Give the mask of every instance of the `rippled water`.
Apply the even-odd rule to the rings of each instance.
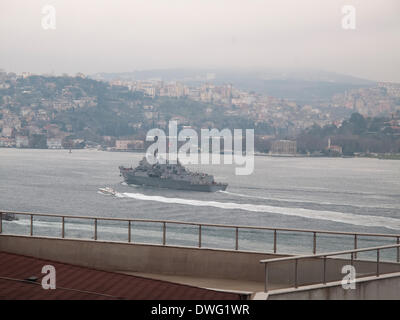
[[[66,150],[38,150],[0,149],[0,208],[6,210],[53,213],[76,215],[189,221],[194,222],[351,231],[390,233],[400,233],[400,161],[369,159],[256,157],[254,173],[249,176],[235,176],[233,165],[190,166],[191,169],[214,174],[217,181],[230,183],[226,192],[206,193],[137,187],[124,185],[118,171],[118,165],[136,165],[143,155],[134,153],[120,153],[89,150],[74,150],[71,154]],[[241,245],[250,249],[271,248],[271,234],[247,231],[240,233]],[[168,243],[185,244],[197,241],[195,227],[170,226]],[[203,242],[215,246],[231,246],[234,230],[223,231],[210,228],[204,231]],[[120,225],[99,226],[99,236],[109,234],[118,239],[126,237],[126,226]],[[292,236],[283,240],[284,235],[280,235],[283,247],[301,246],[308,247],[312,240],[300,234]],[[155,242],[159,241],[160,226],[141,226],[134,235],[153,237]],[[100,187],[111,187],[119,193],[117,197],[98,193]],[[332,241],[327,242],[326,247],[345,249],[342,243],[351,246],[351,238],[334,246]],[[90,235],[90,226],[81,221],[81,232],[73,231],[78,235],[85,231]],[[48,233],[58,221],[47,222]],[[321,239],[319,246],[325,246]]]

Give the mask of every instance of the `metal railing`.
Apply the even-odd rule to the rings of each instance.
[[[355,259],[356,254],[362,252],[376,251],[376,261],[375,259],[376,267],[375,276],[378,277],[382,274],[380,271],[380,262],[381,264],[380,254],[382,250],[396,248],[398,253],[400,248],[400,244],[380,246],[358,249],[341,251],[324,253],[320,254],[310,255],[301,255],[297,256],[268,259],[261,260],[260,263],[264,264],[265,271],[265,284],[264,291],[268,293],[268,279],[269,271],[268,266],[273,263],[285,262],[292,261],[294,262],[294,284],[288,288],[299,288],[298,277],[298,265],[300,260],[320,258],[323,260],[323,264],[322,279],[320,279],[320,283],[327,284],[327,279],[326,275],[327,267],[327,257],[330,257],[344,255],[351,255],[350,264],[353,266]],[[372,275],[368,274],[360,277],[359,278],[371,276]],[[400,273],[400,266],[398,271]],[[397,263],[398,261],[398,257],[397,255]]]
[[[246,230],[273,231],[273,246],[272,253],[278,253],[278,241],[277,239],[278,233],[284,232],[301,233],[312,235],[312,254],[317,255],[318,235],[350,236],[353,238],[354,258],[357,259],[357,253],[358,239],[363,236],[384,239],[394,239],[396,244],[400,244],[400,234],[387,234],[371,233],[347,232],[289,228],[281,228],[257,226],[216,224],[189,222],[169,220],[139,219],[98,217],[40,213],[5,211],[0,211],[0,233],[3,233],[3,218],[5,215],[12,216],[24,215],[30,217],[29,230],[29,235],[34,236],[34,217],[49,217],[61,219],[61,239],[66,237],[65,229],[66,219],[84,219],[93,221],[93,235],[91,239],[98,240],[98,221],[113,221],[126,222],[128,226],[127,234],[128,242],[132,243],[132,223],[136,222],[143,223],[162,224],[162,244],[167,245],[167,226],[172,225],[193,226],[197,228],[197,236],[198,234],[197,247],[200,248],[203,246],[202,239],[202,235],[204,227],[211,227],[223,229],[232,229],[235,233],[234,239],[232,239],[235,250],[239,250],[239,237],[240,231]],[[398,263],[400,260],[400,248],[398,247],[396,257]]]

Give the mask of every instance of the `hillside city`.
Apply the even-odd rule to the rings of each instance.
[[[262,153],[333,155],[364,153],[400,153],[400,83],[378,83],[374,86],[352,89],[337,93],[329,99],[315,103],[299,103],[293,100],[270,96],[238,88],[229,83],[220,85],[206,81],[197,86],[178,81],[144,80],[129,81],[125,80],[95,80],[81,73],[71,76],[36,75],[28,73],[17,74],[0,70],[0,147],[33,148],[48,148],[53,149],[94,147],[106,150],[144,150],[146,146],[145,137],[148,129],[157,128],[167,129],[168,121],[175,120],[182,126],[199,130],[203,128],[254,128],[256,137],[255,146],[257,151]]]

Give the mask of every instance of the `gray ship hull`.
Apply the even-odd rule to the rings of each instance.
[[[126,183],[135,185],[146,186],[161,188],[165,188],[181,190],[185,190],[207,192],[215,192],[221,190],[226,190],[228,184],[193,184],[187,181],[180,181],[169,179],[165,179],[154,177],[149,177],[137,176],[129,172],[121,172],[122,176],[123,176]]]

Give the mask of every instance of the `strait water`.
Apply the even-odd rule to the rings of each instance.
[[[118,165],[137,165],[144,154],[108,152],[93,150],[52,150],[8,149],[1,148],[0,153],[0,209],[7,210],[76,215],[168,220],[209,223],[316,229],[400,234],[400,161],[389,160],[346,158],[308,158],[256,157],[254,173],[248,176],[235,176],[235,165],[206,165],[189,166],[191,170],[207,172],[214,175],[216,180],[230,184],[225,192],[207,193],[126,186],[119,175]],[[244,249],[269,251],[272,247],[273,232],[244,230],[239,233],[239,248]],[[312,235],[280,232],[278,236],[278,251],[290,251],[309,252],[312,245]],[[233,229],[223,230],[209,227],[202,230],[202,246],[233,248],[235,244]],[[167,244],[198,245],[197,227],[173,225],[168,225]],[[161,243],[162,239],[162,226],[136,223],[132,225],[132,241]],[[127,236],[126,223],[99,222],[98,230],[100,239],[125,241]],[[318,236],[318,251],[351,249],[353,244],[353,237]],[[66,226],[66,236],[91,238],[94,230],[88,221],[69,219]],[[35,221],[34,234],[58,235],[60,230],[60,219],[39,218]],[[18,222],[4,222],[4,232],[17,233],[29,233],[29,221],[27,216],[22,216]],[[359,238],[358,246],[393,244],[395,239],[385,241]],[[111,187],[118,192],[118,197],[101,194],[98,189],[103,187]]]

